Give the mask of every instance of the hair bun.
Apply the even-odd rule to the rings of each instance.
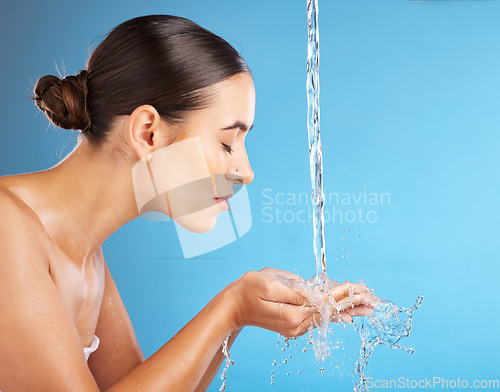
[[[47,75],[40,78],[37,82],[34,91],[34,100],[38,108],[43,111],[52,123],[61,128],[68,129],[77,129],[83,132],[90,127],[90,116],[86,100],[87,92],[86,78],[87,74],[86,70],[82,70],[78,75],[70,75],[62,79],[52,75]]]

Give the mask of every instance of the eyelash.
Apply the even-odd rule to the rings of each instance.
[[[232,154],[233,150],[232,150],[231,146],[227,145],[223,143],[221,143],[224,149],[230,154]]]

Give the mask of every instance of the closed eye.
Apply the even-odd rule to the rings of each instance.
[[[231,146],[227,145],[223,143],[221,143],[224,149],[230,154],[232,154],[233,151]]]

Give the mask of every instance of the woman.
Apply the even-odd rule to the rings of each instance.
[[[82,130],[79,142],[73,151],[54,167],[44,171],[0,177],[0,304],[3,316],[0,320],[0,387],[3,392],[20,391],[137,391],[181,391],[206,390],[222,361],[221,344],[230,335],[230,344],[244,326],[251,325],[278,332],[288,337],[300,336],[320,318],[318,308],[301,293],[274,279],[276,274],[299,280],[295,275],[271,269],[247,273],[223,290],[174,337],[146,360],[136,340],[133,328],[102,253],[101,244],[116,230],[142,213],[137,200],[137,180],[131,174],[138,163],[148,161],[152,156],[188,141],[200,146],[211,178],[223,174],[223,180],[231,185],[252,182],[253,174],[243,145],[254,118],[255,94],[251,73],[241,56],[224,40],[186,19],[163,15],[151,15],[126,21],[112,30],[90,56],[85,70],[63,79],[48,75],[38,80],[34,93],[35,102],[54,124],[62,128]],[[195,202],[177,217],[172,212],[175,206],[153,201],[148,207],[172,217],[192,231],[205,232],[214,226],[219,213],[227,207],[227,195],[221,197],[214,181],[212,205],[197,209]],[[371,298],[367,288],[347,282],[332,289],[329,294],[338,304],[350,306],[333,308],[331,318],[346,320],[369,311]],[[166,168],[159,182],[166,182],[180,173],[181,177],[191,169],[188,162]]]

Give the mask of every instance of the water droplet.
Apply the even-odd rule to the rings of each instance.
[[[284,358],[283,363],[287,363],[288,361],[289,360],[285,359]]]
[[[298,374],[302,374],[302,371],[300,370],[299,369]]]
[[[288,377],[290,375],[292,374],[289,372],[287,372]]]
[[[290,353],[289,358],[292,358],[292,354],[291,355]]]
[[[275,359],[272,363],[272,366],[276,366],[277,363]]]
[[[303,348],[302,351],[302,352],[306,352],[309,350],[307,348]]]
[[[284,347],[280,350],[285,351],[285,347]]]

